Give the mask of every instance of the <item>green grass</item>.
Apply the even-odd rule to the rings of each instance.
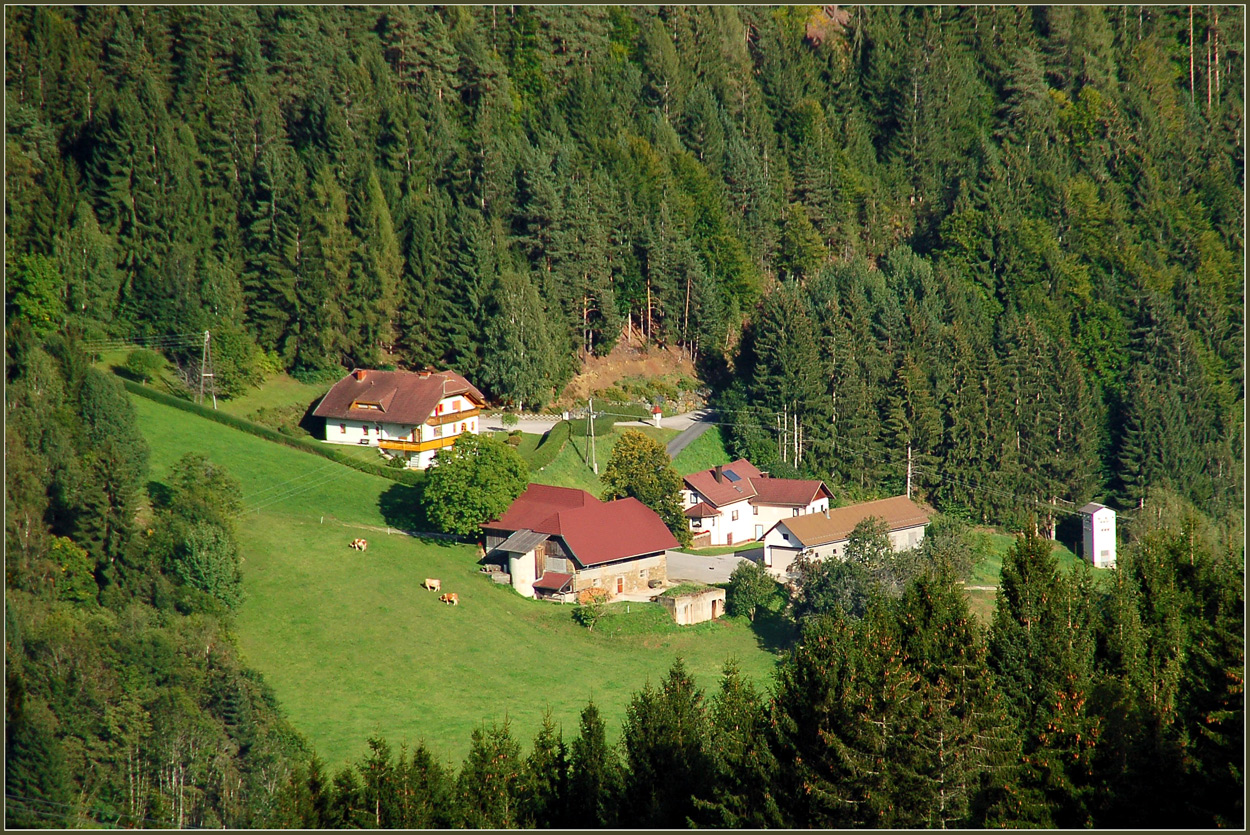
[[[219,400],[218,407],[231,414],[250,419],[254,419],[266,412],[295,412],[295,423],[301,417],[308,406],[322,397],[329,391],[330,384],[323,383],[313,384],[300,382],[283,372],[270,377],[259,387],[250,389],[241,396],[228,400]]]
[[[531,473],[531,480],[541,484],[582,489],[596,496],[602,495],[604,486],[590,466],[589,438],[572,436],[561,451],[552,462],[540,471]],[[636,430],[664,444],[680,433],[676,430],[634,426],[617,426],[609,434],[595,438],[595,457],[598,463],[600,474],[604,471],[612,449],[625,430]]]
[[[438,758],[458,764],[467,753],[472,729],[483,722],[510,720],[515,735],[528,747],[548,706],[568,739],[575,734],[581,710],[592,697],[604,715],[611,737],[617,739],[629,699],[646,681],[659,682],[676,656],[682,656],[701,688],[715,688],[722,664],[731,656],[760,687],[767,686],[784,643],[763,626],[725,619],[695,627],[677,627],[658,603],[614,603],[592,632],[572,622],[572,607],[524,599],[506,587],[495,585],[476,569],[476,546],[441,544],[351,526],[383,526],[413,509],[417,491],[141,398],[131,398],[152,451],[150,478],[159,481],[182,453],[199,450],[242,482],[246,512],[239,519],[246,600],[237,614],[236,636],[245,660],[264,675],[290,719],[332,768],[365,755],[369,734],[379,733],[394,745],[424,740]],[[448,607],[420,586],[427,576],[460,595],[460,606]],[[361,554],[346,547],[357,535],[368,538],[369,550]]]
[[[978,534],[987,538],[990,547],[987,556],[972,568],[966,586],[999,586],[1003,559],[1017,539],[1012,535],[985,532]],[[966,589],[971,610],[987,626],[995,609],[996,591],[984,589]],[[1081,558],[1061,543],[1053,542],[1052,547],[1061,576],[1068,574]],[[1104,569],[1091,569],[1096,583],[1105,582],[1111,571]]]
[[[673,465],[679,474],[686,475],[713,467],[719,464],[728,464],[732,460],[725,446],[720,427],[713,425],[681,451],[673,461]]]
[[[697,549],[693,548],[685,549],[678,549],[685,553],[704,556],[711,556],[737,553],[743,551],[762,548],[764,543],[755,540],[724,546],[715,546]]]

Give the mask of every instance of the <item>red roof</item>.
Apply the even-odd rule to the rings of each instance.
[[[793,506],[806,506],[822,494],[826,497],[832,499],[832,494],[821,480],[805,480],[761,478],[752,482],[757,494],[752,504],[788,505]]]
[[[572,579],[573,575],[564,573],[552,572],[547,572],[533,583],[533,588],[560,592]]]
[[[722,479],[718,482],[715,476],[716,467],[688,475],[684,479],[688,486],[699,493],[711,504],[718,507],[730,504],[753,497],[756,492],[751,480],[760,478],[760,471],[743,458],[722,467]],[[729,475],[729,472],[738,478],[735,482]]]
[[[632,497],[588,506],[578,510],[561,512],[559,516],[560,534],[578,562],[587,566],[659,552],[678,547],[679,543],[656,513],[638,500]]]
[[[435,407],[444,397],[464,394],[478,407],[485,404],[485,396],[462,376],[452,371],[430,372],[384,371],[365,369],[356,369],[335,384],[317,406],[313,416],[340,419],[358,419],[410,425],[423,424],[429,418]],[[381,410],[357,407],[358,402],[378,404]]]
[[[658,552],[677,547],[678,542],[656,513],[636,499],[626,498],[604,503],[582,490],[531,484],[500,518],[483,524],[484,529],[514,531],[528,529],[561,537],[577,562],[584,567]]]
[[[762,504],[796,506],[807,506],[822,493],[832,500],[832,494],[822,481],[773,478],[764,477],[760,471],[746,459],[740,459],[723,467],[721,480],[717,481],[715,475],[716,467],[688,475],[684,479],[688,487],[703,496],[708,503],[715,507],[721,507],[747,499],[752,504]],[[705,516],[716,515],[705,512]]]
[[[543,533],[554,534],[560,533],[558,514],[562,511],[582,508],[591,505],[602,505],[600,501],[586,491],[578,489],[535,484],[529,484],[526,489],[498,519],[483,524],[484,528],[514,531],[528,529]]]
[[[684,515],[690,518],[697,518],[701,519],[719,515],[719,511],[709,505],[705,502],[700,502],[695,505],[685,510]]]

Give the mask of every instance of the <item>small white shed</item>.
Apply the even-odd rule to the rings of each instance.
[[[1089,503],[1081,508],[1083,538],[1082,555],[1097,568],[1113,568],[1116,564],[1116,514],[1114,510],[1099,503]]]

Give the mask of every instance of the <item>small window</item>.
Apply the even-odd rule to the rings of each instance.
[[[783,533],[782,536],[784,541],[788,543],[792,542],[791,541],[790,535],[787,533]]]
[[[752,506],[753,515],[758,516],[759,514],[759,506],[757,505],[753,505],[755,506]]]
[[[692,520],[691,525],[693,529],[702,529],[702,520],[697,518]]]
[[[792,516],[793,516],[797,517],[799,514],[799,510],[800,509],[797,508],[793,509]]]
[[[739,510],[733,510],[731,514],[731,521],[737,521],[739,517]]]
[[[435,412],[436,415],[441,415],[443,411],[443,404],[439,403],[436,407]]]
[[[639,579],[645,579],[647,573],[647,569],[639,569],[638,574]]]
[[[600,578],[594,578],[592,583],[593,587],[597,587],[596,588],[600,586]]]
[[[346,425],[344,424],[340,424],[340,430],[341,434],[346,434],[347,430]]]
[[[433,427],[433,435],[436,439],[442,437],[443,428],[442,425],[437,425]]]
[[[460,432],[462,433],[466,431],[467,427],[467,423],[461,423],[460,426]]]

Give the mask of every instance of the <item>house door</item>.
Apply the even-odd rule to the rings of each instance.
[[[757,524],[754,529],[755,529],[755,539],[758,540],[762,538],[763,534],[763,525]]]
[[[733,533],[726,533],[726,545],[733,545]]]
[[[623,577],[618,577],[616,585],[617,585],[617,593],[620,594],[624,592],[624,586]]]

